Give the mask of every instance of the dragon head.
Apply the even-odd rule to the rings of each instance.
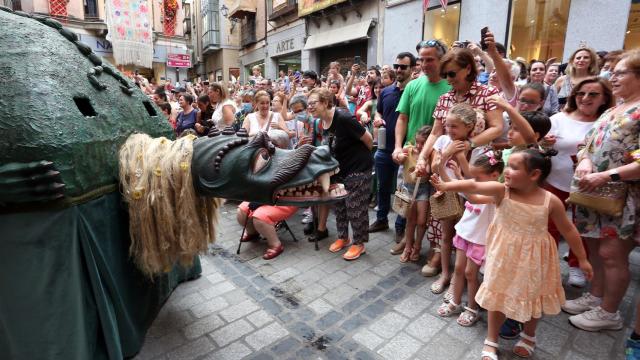
[[[346,193],[342,184],[330,184],[330,177],[339,171],[338,162],[329,154],[329,148],[304,145],[294,150],[286,150],[275,147],[270,140],[267,133],[261,132],[251,140],[242,132],[235,133],[230,127],[219,133],[213,133],[208,137],[197,139],[193,144],[192,172],[195,189],[201,195],[269,204],[303,206],[321,202],[328,202],[345,197]]]

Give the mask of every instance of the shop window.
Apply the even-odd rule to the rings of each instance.
[[[423,39],[438,39],[449,45],[453,44],[454,41],[458,40],[460,16],[460,2],[450,2],[446,9],[446,10],[441,6],[429,7],[425,13]],[[437,0],[435,3],[439,3]]]
[[[554,57],[563,58],[564,43],[571,0],[554,0],[538,1],[512,0],[509,55],[512,58],[521,57],[528,61],[533,59],[544,60]]]
[[[640,47],[640,0],[632,0],[632,2],[628,20],[627,30],[625,36],[624,49],[628,50]]]

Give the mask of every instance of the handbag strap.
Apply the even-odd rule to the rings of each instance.
[[[411,200],[413,202],[415,201],[417,194],[420,183],[421,177],[417,177]]]

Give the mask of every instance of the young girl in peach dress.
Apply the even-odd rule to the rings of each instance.
[[[437,176],[432,177],[432,184],[440,191],[454,191],[483,195],[493,198],[497,208],[495,217],[487,232],[486,257],[484,280],[475,297],[478,304],[488,311],[488,333],[482,353],[482,360],[497,360],[499,328],[507,317],[524,323],[524,329],[513,350],[516,355],[527,358],[533,355],[536,340],[535,333],[537,324],[543,314],[558,314],[566,298],[561,282],[559,261],[555,241],[547,230],[547,222],[551,219],[576,255],[586,277],[590,279],[593,271],[588,261],[578,232],[567,216],[562,202],[554,195],[544,190],[541,186],[551,169],[551,154],[529,149],[513,153],[504,172],[504,184],[497,182],[477,182],[473,180],[465,180],[442,183]]]

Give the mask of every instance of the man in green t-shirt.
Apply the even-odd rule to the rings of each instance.
[[[395,146],[392,157],[395,161],[399,163],[398,155],[402,152],[403,145],[407,142],[412,142],[416,132],[421,126],[433,124],[433,113],[439,98],[443,94],[451,90],[451,88],[447,81],[440,78],[440,60],[447,50],[446,46],[439,41],[435,40],[430,40],[419,42],[418,48],[422,71],[424,75],[410,82],[405,89],[396,110],[400,113],[395,128]]]

